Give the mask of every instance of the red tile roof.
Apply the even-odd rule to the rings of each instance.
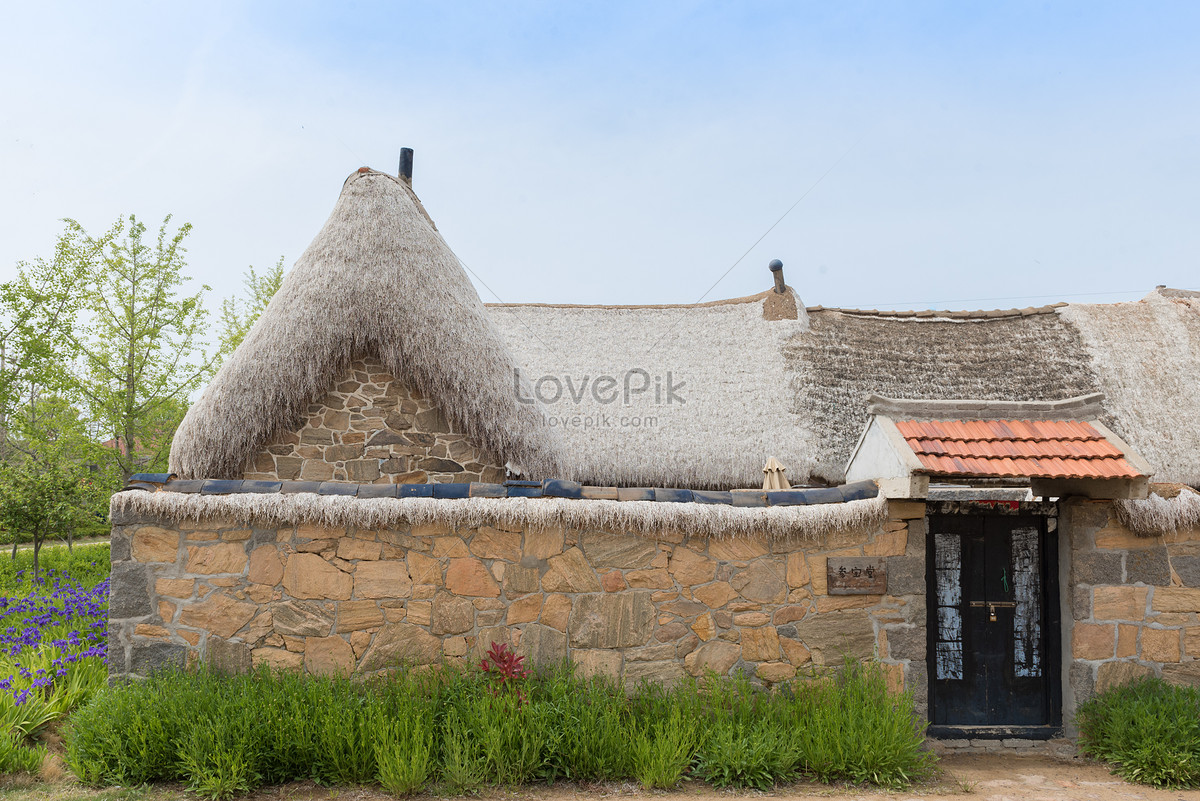
[[[947,421],[898,421],[896,426],[928,473],[939,475],[986,477],[1073,478],[1133,478],[1143,475],[1126,460],[1123,453],[1089,423],[1077,421],[1019,420],[951,420]]]

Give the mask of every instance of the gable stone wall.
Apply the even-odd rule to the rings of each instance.
[[[505,468],[451,427],[438,404],[393,376],[373,359],[356,360],[321,401],[310,405],[302,420],[255,455],[247,467],[243,478],[267,480],[349,481],[358,483],[501,482],[505,479]]]

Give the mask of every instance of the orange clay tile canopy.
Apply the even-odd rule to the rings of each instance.
[[[896,426],[928,473],[937,475],[981,477],[1076,478],[1106,479],[1139,477],[1143,474],[1128,462],[1123,453],[1087,422],[1043,420],[971,420],[915,421],[897,421]]]

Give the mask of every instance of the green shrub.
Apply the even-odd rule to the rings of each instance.
[[[45,746],[40,745],[32,747],[24,743],[24,738],[11,730],[0,730],[0,776],[15,773],[37,774],[47,753]]]
[[[158,781],[180,782],[204,797],[221,799],[297,779],[342,786],[378,782],[395,795],[413,794],[436,782],[445,792],[462,794],[486,785],[517,785],[568,778],[575,781],[638,780],[647,788],[669,788],[691,773],[715,785],[764,789],[802,774],[825,780],[847,780],[897,786],[925,775],[932,765],[932,756],[924,752],[910,697],[889,695],[879,667],[849,665],[836,676],[767,691],[746,682],[708,677],[703,688],[690,679],[670,688],[644,683],[629,696],[615,681],[578,678],[563,666],[521,679],[520,687],[491,682],[479,670],[399,671],[384,679],[366,681],[258,672],[227,677],[205,671],[161,672],[144,681],[106,688],[76,714],[67,730],[68,764],[86,783],[134,785]]]
[[[1200,787],[1200,689],[1170,685],[1158,678],[1147,678],[1097,694],[1078,708],[1077,720],[1080,731],[1080,746],[1083,753],[1111,764],[1117,774],[1128,780],[1166,788]]]

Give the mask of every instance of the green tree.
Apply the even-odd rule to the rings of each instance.
[[[147,241],[145,225],[131,215],[119,219],[105,234],[93,238],[76,221],[68,220],[64,238],[71,242],[85,272],[84,297],[86,323],[68,334],[80,354],[72,372],[71,386],[78,392],[96,426],[115,442],[108,455],[126,481],[135,472],[164,469],[170,440],[187,406],[189,396],[211,375],[213,359],[203,353],[206,316],[203,300],[207,285],[194,294],[183,294],[186,262],[184,241],[192,229],[188,223],[170,232],[170,215],[165,218],[152,242]]]
[[[49,537],[65,538],[70,546],[75,532],[98,513],[94,479],[89,468],[89,456],[96,446],[88,437],[78,410],[59,396],[43,396],[35,386],[26,402],[10,419],[9,456],[0,466],[0,522],[12,536],[14,558],[20,536],[25,533],[32,538],[34,571],[38,575],[40,548]]]
[[[221,305],[219,343],[219,351],[222,359],[230,355],[241,342],[262,313],[282,283],[284,275],[284,258],[281,256],[274,266],[260,275],[253,266],[249,267],[243,281],[246,291],[245,299],[235,297],[224,300]]]

